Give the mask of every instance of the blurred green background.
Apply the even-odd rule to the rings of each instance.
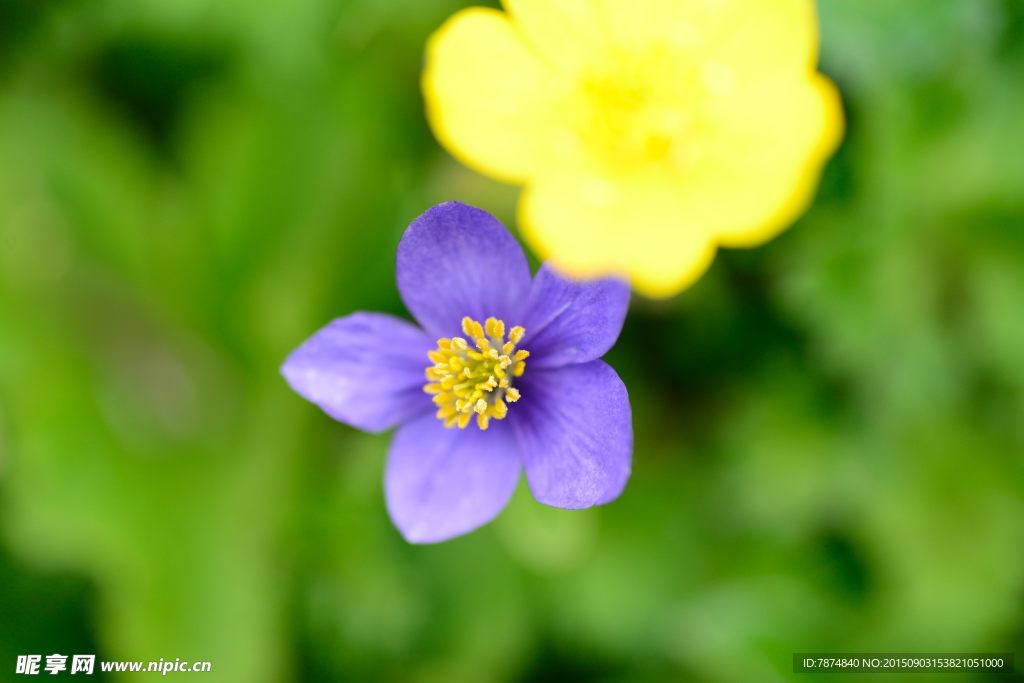
[[[1020,0],[823,0],[823,68],[844,91],[849,132],[809,213],[785,235],[759,250],[724,252],[700,284],[669,302],[636,301],[611,361],[631,389],[636,433],[633,480],[620,500],[602,509],[571,513],[540,506],[523,488],[493,525],[442,546],[409,547],[385,516],[381,481],[388,436],[366,436],[330,420],[290,391],[277,373],[285,354],[327,320],[358,309],[402,311],[393,280],[394,247],[407,222],[435,202],[454,198],[488,208],[512,227],[516,191],[466,171],[439,148],[426,127],[418,85],[424,39],[462,3],[452,0],[0,0],[0,679],[12,680],[16,654],[95,653],[102,659],[210,659],[214,672],[191,678],[231,682],[778,681],[844,679],[791,673],[793,651],[1024,651],[1024,3]],[[996,680],[923,675],[913,680]]]

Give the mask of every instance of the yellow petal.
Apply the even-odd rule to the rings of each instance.
[[[814,0],[729,0],[722,2],[704,1],[715,8],[709,15],[711,32],[701,47],[702,56],[706,64],[731,70],[736,77],[753,82],[777,74],[802,75],[814,69],[817,63],[819,30]]]
[[[768,85],[723,99],[707,115],[710,121],[706,136],[699,142],[703,154],[686,181],[701,212],[719,244],[735,247],[746,247],[759,245],[790,225],[805,209],[813,196],[822,167],[841,139],[843,120],[840,99],[835,87],[824,77],[814,76],[806,82],[788,85]]]
[[[533,50],[560,71],[569,72],[590,68],[601,59],[600,54],[625,50],[650,52],[659,51],[684,55],[695,65],[714,61],[743,70],[813,65],[817,58],[818,34],[814,0],[504,0],[503,4]]]
[[[546,145],[544,131],[549,129],[552,112],[552,84],[546,67],[525,45],[505,14],[492,9],[470,8],[451,17],[429,40],[422,86],[426,102],[428,119],[439,141],[464,163],[507,182],[522,182],[541,163]]]
[[[596,53],[610,45],[608,17],[600,0],[503,0],[503,4],[530,48],[556,71],[563,73],[575,72],[591,63]]]
[[[709,266],[714,254],[714,239],[703,227],[689,224],[683,212],[679,186],[665,177],[635,176],[615,179],[598,177],[578,170],[552,173],[525,188],[519,208],[519,222],[526,239],[543,258],[548,258],[565,274],[583,278],[614,274],[628,276],[637,291],[650,297],[665,297],[677,293],[697,279]]]

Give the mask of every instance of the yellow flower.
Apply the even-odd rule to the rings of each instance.
[[[474,7],[452,16],[429,40],[423,84],[429,120],[439,140],[464,163],[500,180],[525,186],[519,205],[519,224],[531,247],[568,274],[585,277],[615,273],[627,275],[640,293],[665,297],[686,288],[708,268],[718,246],[749,247],[765,242],[790,224],[808,205],[824,161],[837,145],[842,133],[841,106],[836,88],[816,71],[818,31],[813,0],[505,0],[506,12]]]

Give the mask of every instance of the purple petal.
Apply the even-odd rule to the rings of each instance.
[[[461,319],[467,315],[481,321],[492,315],[511,325],[516,325],[530,286],[529,268],[521,247],[504,226],[485,211],[456,202],[447,202],[431,208],[414,221],[405,232],[398,247],[396,273],[399,292],[408,309],[427,331],[437,337],[459,334]]]
[[[389,315],[358,312],[331,322],[292,353],[282,367],[282,373],[293,389],[308,400],[318,405],[334,419],[369,432],[382,431],[420,412],[434,410],[434,405],[423,391],[425,368],[431,364],[427,354],[434,344],[421,330],[409,323]]]
[[[518,436],[528,483],[535,498],[542,503],[561,508],[576,509],[609,502],[619,496],[630,475],[632,448],[631,412],[626,388],[612,368],[601,360],[544,370],[528,367],[520,381],[522,399],[510,408],[508,420],[512,421]]]
[[[504,508],[517,485],[521,466],[513,432],[507,425],[493,422],[486,432],[473,425],[463,430],[445,428],[442,422],[430,414],[400,426],[390,447],[385,480],[385,491],[388,510],[397,528],[408,541],[415,543],[434,543],[464,534],[490,521]]]
[[[613,346],[620,333],[629,304],[630,289],[626,281],[614,278],[585,281],[572,281],[557,274],[545,263],[537,274],[533,282],[523,322],[527,335],[521,346],[531,352],[528,367],[555,367],[568,364],[586,362],[599,358]]]

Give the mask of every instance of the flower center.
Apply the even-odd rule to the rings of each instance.
[[[449,428],[455,426],[464,429],[475,414],[478,427],[486,431],[491,419],[501,420],[508,414],[508,404],[519,400],[521,394],[513,385],[514,379],[523,375],[528,351],[515,349],[525,334],[524,327],[517,326],[508,331],[508,340],[505,339],[505,322],[489,317],[484,324],[465,316],[462,321],[462,328],[466,337],[440,338],[435,349],[427,354],[434,364],[426,368],[425,375],[429,383],[423,387],[438,407],[437,416]]]
[[[675,174],[686,173],[700,156],[704,124],[701,112],[706,100],[720,90],[728,88],[730,75],[727,68],[717,64],[717,69],[695,69],[674,50],[653,45],[649,50],[634,54],[616,54],[613,61],[596,64],[580,78],[577,87],[579,107],[570,110],[576,133],[590,159],[608,172],[646,169]]]
[[[614,80],[592,79],[582,85],[587,104],[578,125],[587,147],[596,156],[595,160],[611,168],[635,168],[645,166],[672,166],[686,136],[689,123],[686,112],[658,101],[649,89],[632,83],[619,83]]]

